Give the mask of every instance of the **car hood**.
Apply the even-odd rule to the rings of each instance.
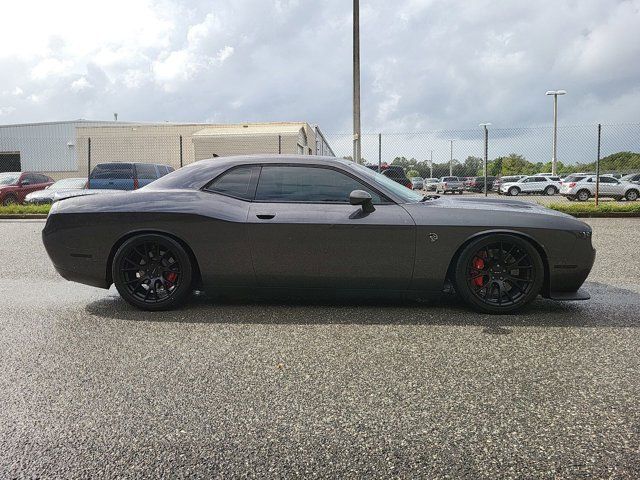
[[[26,197],[28,199],[51,198],[53,198],[53,197],[56,193],[61,192],[60,190],[56,190],[42,189],[44,190],[40,190],[33,192],[29,193]]]
[[[555,229],[582,230],[592,230],[587,224],[567,214],[553,210],[537,204],[524,201],[478,197],[456,198],[442,196],[438,198],[404,206],[418,223],[426,225],[434,224],[468,226],[497,227],[503,228],[520,227],[529,227]]]

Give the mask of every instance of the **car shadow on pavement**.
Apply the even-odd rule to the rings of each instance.
[[[592,293],[592,299],[584,302],[557,302],[539,298],[516,315],[488,315],[478,313],[470,309],[455,296],[447,296],[438,301],[422,302],[413,301],[353,300],[316,300],[294,299],[256,300],[221,298],[211,298],[204,295],[197,295],[183,307],[176,310],[150,313],[135,309],[116,295],[90,303],[86,308],[86,312],[96,317],[133,321],[224,324],[322,325],[327,324],[470,326],[485,327],[483,331],[489,334],[507,334],[511,332],[505,327],[640,327],[640,293],[604,284],[589,282],[585,288]]]

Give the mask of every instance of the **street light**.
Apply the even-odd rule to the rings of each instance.
[[[557,172],[557,100],[559,95],[565,95],[567,92],[564,90],[550,90],[545,93],[545,95],[554,97],[554,109],[553,107],[554,115],[553,142],[552,165],[552,175],[556,176]]]
[[[360,51],[359,18],[359,0],[354,0],[353,3],[353,161],[357,163],[361,163],[361,126],[360,93]]]
[[[484,195],[487,196],[487,180],[488,172],[487,174],[488,164],[488,126],[491,126],[491,123],[482,123],[478,126],[483,127],[484,131],[484,169],[483,167],[484,173]]]

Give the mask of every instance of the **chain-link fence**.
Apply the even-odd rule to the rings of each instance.
[[[462,130],[446,130],[411,133],[371,133],[362,135],[362,158],[365,163],[375,165],[379,163],[400,165],[424,178],[450,176],[466,177],[483,175],[485,145],[483,128]],[[495,128],[489,127],[487,147],[488,153],[488,175],[494,176],[511,175],[530,175],[538,173],[552,173],[553,127],[527,127]],[[601,126],[601,173],[622,174],[640,171],[640,124],[609,124]],[[557,174],[562,175],[577,172],[595,172],[598,155],[598,125],[582,125],[578,126],[559,126],[557,146]],[[351,158],[353,136],[349,134],[328,134],[327,138],[337,156]]]
[[[235,125],[175,124],[132,124],[108,122],[64,122],[47,124],[0,126],[0,172],[36,172],[57,180],[65,178],[84,178],[90,188],[137,188],[173,170],[202,159],[220,156],[269,153],[274,154],[329,155],[351,158],[353,147],[353,136],[347,133],[323,134],[319,128],[300,123]],[[406,133],[371,133],[361,135],[363,163],[385,167],[392,164],[402,167],[409,177],[437,178],[452,176],[472,178],[484,176],[485,146],[488,153],[487,176],[494,178],[556,172],[560,177],[576,172],[595,173],[598,160],[600,173],[620,177],[627,174],[640,172],[640,124],[603,124],[600,129],[595,125],[559,126],[557,133],[557,163],[553,166],[553,127],[530,127],[488,128],[486,147],[484,128]]]

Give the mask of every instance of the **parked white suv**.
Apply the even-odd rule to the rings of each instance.
[[[640,195],[640,186],[630,182],[622,181],[610,176],[600,176],[599,197],[609,197],[618,200],[624,198],[629,201],[636,201]],[[590,176],[573,176],[570,182],[564,181],[559,192],[569,200],[574,200],[585,201],[595,195],[596,187],[596,175]]]
[[[559,176],[553,176],[531,175],[523,178],[515,182],[508,182],[500,185],[500,193],[515,196],[521,194],[535,194],[556,195],[560,190],[561,182]]]

